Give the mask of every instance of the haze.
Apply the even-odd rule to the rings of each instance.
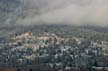
[[[16,24],[23,24],[27,25],[34,24],[61,24],[78,25],[86,25],[86,24],[90,25],[107,26],[108,26],[108,0],[21,0],[23,5],[21,8],[22,8],[20,11],[21,15],[22,13],[26,15],[26,17],[22,19],[20,18],[19,17],[16,21]]]

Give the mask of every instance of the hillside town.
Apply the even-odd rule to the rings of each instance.
[[[24,68],[26,67],[31,68],[35,69],[35,67],[33,68],[33,66],[38,65],[47,65],[49,68],[59,70],[70,70],[76,68],[78,69],[79,67],[82,68],[87,68],[102,69],[106,67],[108,67],[108,62],[107,64],[108,58],[108,42],[106,41],[102,41],[96,40],[98,41],[88,40],[86,39],[82,37],[83,38],[75,37],[76,36],[68,37],[63,37],[56,35],[58,34],[45,32],[42,34],[35,35],[35,34],[31,32],[27,32],[20,35],[16,35],[10,38],[10,42],[1,43],[0,46],[0,66],[1,64],[0,68],[11,68],[9,69],[16,68]]]

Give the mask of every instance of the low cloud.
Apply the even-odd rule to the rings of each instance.
[[[94,0],[96,1],[92,0],[68,0],[70,1],[64,0],[28,0],[30,1],[28,6],[29,6],[28,10],[32,11],[35,10],[35,9],[37,6],[40,13],[39,15],[36,14],[31,12],[28,16],[25,17],[27,18],[17,20],[16,23],[24,24],[28,25],[26,24],[61,24],[78,25],[87,25],[85,24],[93,25],[104,26],[108,26],[108,0]],[[29,9],[29,8],[33,8],[34,9]],[[29,15],[34,15],[32,16]],[[37,9],[36,10],[37,12]]]

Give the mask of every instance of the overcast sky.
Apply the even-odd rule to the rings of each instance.
[[[35,24],[41,24],[39,23],[45,24],[43,23],[54,24],[64,24],[77,25],[81,25],[88,24],[93,25],[108,26],[107,23],[108,25],[108,0],[23,0],[25,5],[26,8],[27,6],[27,12],[28,10],[29,14],[25,19],[21,20],[21,19],[16,22],[18,23]],[[39,15],[38,15],[35,13],[32,12],[37,11],[39,12]]]

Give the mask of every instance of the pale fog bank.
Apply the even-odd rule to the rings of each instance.
[[[22,12],[25,13],[27,13],[26,17],[22,18],[24,19],[19,18],[16,20],[16,24],[23,24],[27,25],[30,24],[28,25],[35,24],[61,24],[78,25],[86,25],[86,24],[90,25],[107,26],[108,26],[108,0],[21,0],[23,4]]]

